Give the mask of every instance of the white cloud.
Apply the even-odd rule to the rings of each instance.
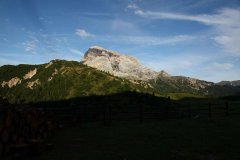
[[[230,70],[235,66],[233,64],[229,63],[219,63],[215,62],[203,70],[214,72],[226,71]]]
[[[94,34],[88,33],[86,30],[82,29],[76,29],[75,34],[83,38],[94,37]]]
[[[128,4],[127,8],[130,9],[138,9],[139,8],[136,4],[132,3],[130,4]]]
[[[135,14],[146,18],[157,19],[165,19],[180,20],[193,21],[197,22],[213,27],[216,35],[212,39],[217,43],[221,45],[226,51],[234,54],[240,56],[240,45],[237,44],[240,42],[240,9],[238,8],[224,8],[217,11],[216,13],[212,14],[201,14],[197,15],[183,14],[167,12],[161,12],[145,11],[141,9],[138,7],[130,7],[130,9],[133,9]]]
[[[107,36],[102,40],[109,41],[109,40],[112,42],[119,42],[128,44],[143,45],[175,45],[176,43],[187,42],[185,41],[190,41],[195,38],[193,36],[183,35],[178,35],[176,36],[163,37],[149,36]]]
[[[181,75],[179,74],[187,75],[187,73],[194,69],[198,68],[201,64],[209,60],[204,56],[200,56],[199,54],[195,54],[181,53],[178,55],[170,55],[168,56],[164,54],[158,57],[154,56],[152,59],[152,60],[142,62],[145,64],[145,65],[157,71],[164,70],[168,71],[170,74],[175,75]],[[149,55],[151,55],[150,53]]]
[[[33,53],[35,53],[37,47],[37,43],[40,42],[36,39],[32,39],[34,40],[27,41],[22,43],[24,47],[25,51]]]
[[[211,57],[208,57],[199,55],[199,53],[194,54],[184,53],[184,54],[169,56],[162,55],[161,57],[153,57],[155,58],[147,61],[145,60],[144,59],[143,64],[157,71],[164,70],[166,71],[170,74],[174,76],[179,75],[191,77],[200,79],[214,82],[218,82],[222,80],[234,80],[239,79],[239,70],[234,63],[224,62],[224,58],[225,57],[221,58],[221,62],[211,61],[215,58]]]
[[[70,49],[70,52],[78,55],[83,56],[83,52],[80,51],[76,49]]]
[[[112,31],[114,31],[119,34],[133,34],[135,33],[138,34],[143,32],[140,30],[138,26],[131,22],[121,20],[117,19],[116,19],[112,21],[111,26]]]
[[[10,41],[6,38],[2,38],[2,39],[4,42],[8,42]]]
[[[199,76],[204,77],[205,80],[209,80],[214,82],[218,82],[224,80],[235,80],[239,79],[239,68],[236,67],[233,63],[229,63],[223,62],[222,63],[218,62],[212,62],[205,66],[204,66],[200,69],[199,70]]]

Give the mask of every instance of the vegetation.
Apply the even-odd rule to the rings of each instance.
[[[172,79],[167,78],[160,78],[155,81],[144,82],[138,81],[134,83],[126,79],[119,78],[111,75],[108,73],[100,71],[82,64],[82,63],[74,61],[54,60],[47,64],[37,65],[26,65],[22,64],[17,66],[8,65],[0,67],[0,84],[1,82],[0,96],[7,99],[12,103],[33,103],[51,101],[67,100],[68,99],[93,95],[110,95],[127,91],[136,91],[142,93],[149,93],[161,97],[169,98],[177,100],[187,97],[203,98],[215,96],[224,96],[235,95],[236,93],[240,93],[240,87],[235,87],[220,85],[214,85],[204,89],[197,90],[188,85],[188,80],[180,77],[176,77]],[[16,77],[21,80],[17,85],[10,88],[7,85],[3,86],[3,81],[7,82]],[[30,79],[23,79],[24,75],[37,68],[37,73]],[[32,83],[31,87],[27,86]]]
[[[21,79],[21,83],[9,89],[7,86],[1,88],[0,92],[0,96],[9,99],[10,102],[15,103],[32,103],[44,101],[53,101],[69,99],[77,97],[87,96],[92,95],[106,95],[128,91],[137,90],[148,91],[139,85],[131,83],[127,80],[115,77],[107,73],[99,71],[90,67],[88,67],[78,62],[72,61],[54,60],[50,66],[46,68],[47,64],[39,65],[35,65],[1,66],[0,71],[1,77],[0,82],[8,81],[12,78],[17,77]],[[30,79],[23,79],[22,77],[31,70],[35,69],[37,67],[37,74]],[[35,81],[38,79],[40,83],[34,86],[33,85],[33,89],[27,88],[27,84],[30,82]]]
[[[80,114],[84,114],[84,122],[97,121],[92,123],[83,123],[79,121],[78,123],[71,123],[70,125],[57,130],[43,143],[46,144],[51,144],[52,150],[41,152],[34,157],[29,156],[19,155],[19,159],[31,160],[32,159],[40,160],[51,159],[55,160],[68,159],[126,159],[137,160],[152,159],[187,160],[194,159],[198,160],[213,159],[221,160],[226,159],[240,159],[238,152],[240,146],[237,140],[240,133],[239,116],[239,102],[231,102],[229,116],[225,115],[224,110],[221,110],[220,116],[215,116],[215,112],[213,109],[213,116],[195,116],[194,110],[199,108],[203,102],[207,109],[208,101],[225,103],[225,99],[221,100],[217,99],[193,98],[183,99],[177,102],[167,98],[156,97],[154,94],[150,94],[126,91],[116,94],[111,90],[108,95],[102,95],[102,92],[98,95],[85,96],[70,98],[64,100],[40,101],[37,107],[47,107],[42,111],[58,122],[57,116],[61,116],[59,112],[56,112],[59,108],[66,120],[66,113],[71,111],[70,119],[83,118],[80,116],[74,117],[82,106],[85,111],[81,110]],[[102,108],[111,106],[114,112],[124,111],[139,108],[139,106],[143,106],[146,112],[160,111],[164,114],[167,106],[168,111],[177,111],[177,109],[184,109],[185,104],[192,104],[191,109],[193,114],[191,118],[177,119],[179,115],[174,115],[175,118],[168,117],[161,120],[153,120],[145,119],[141,124],[138,119],[138,115],[134,117],[128,117],[133,120],[117,120],[113,119],[112,125],[104,126],[103,117],[98,117],[103,114]],[[111,76],[102,72],[96,72],[97,77],[101,77],[102,75]],[[46,109],[56,107],[56,110],[52,114]],[[91,115],[85,110],[94,109]],[[62,84],[62,80],[56,78],[56,82]],[[56,92],[52,92],[58,96],[62,95]],[[73,91],[72,95],[80,94]],[[91,68],[83,68],[86,69],[96,71]],[[73,79],[67,76],[64,80],[68,78]],[[135,110],[138,114],[139,110]],[[205,113],[209,113],[206,109]],[[91,90],[91,85],[88,89]],[[39,147],[40,152],[42,147]],[[98,91],[97,88],[94,92]],[[118,85],[119,83],[113,84]]]

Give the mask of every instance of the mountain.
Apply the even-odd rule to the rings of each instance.
[[[23,64],[15,66],[11,65],[7,65],[0,67],[0,97],[7,98],[10,102],[15,103],[19,103],[40,102],[49,101],[64,100],[79,97],[93,95],[107,95],[126,91],[139,90],[144,91],[146,89],[139,85],[131,83],[131,82],[125,79],[119,78],[104,72],[99,71],[93,68],[87,66],[79,62],[72,61],[58,60],[53,60],[46,64],[36,65],[23,65]]]
[[[172,76],[168,77],[158,77],[157,79],[153,80],[150,81],[150,82],[154,88],[166,93],[190,93],[204,95],[208,95],[208,89],[209,87],[214,85],[214,83],[196,79],[188,77],[180,76]]]
[[[216,84],[221,85],[224,86],[222,85],[233,86],[240,86],[240,80],[235,80],[237,81],[222,81]]]
[[[186,96],[226,96],[240,94],[240,87],[235,85],[238,83],[230,83],[232,85],[225,85],[229,83],[223,82],[216,84],[215,83],[182,76],[172,76],[164,71],[157,72],[143,66],[135,58],[102,48],[101,47],[93,46],[85,53],[84,58],[81,62],[60,60],[53,60],[46,64],[34,65],[21,64],[16,66],[10,65],[0,66],[0,97],[6,98],[13,103],[28,103],[43,102],[65,100],[92,95],[110,95],[127,91],[136,91],[144,93],[154,93],[159,96],[175,96],[179,98]]]
[[[138,60],[132,57],[125,55],[123,55],[114,51],[111,51],[98,46],[94,46],[89,48],[87,52],[85,53],[84,58],[82,62],[87,65],[96,69],[107,72],[115,76],[133,80],[144,80],[153,79],[157,77],[158,73],[152,70],[141,65],[138,61]]]
[[[139,84],[143,86],[151,88],[155,90],[155,92],[164,93],[188,93],[206,96],[222,96],[235,94],[239,92],[239,88],[235,88],[235,85],[229,86],[224,87],[219,85],[212,82],[208,82],[206,81],[188,77],[180,76],[172,76],[164,71],[157,72],[145,67],[138,62],[138,60],[132,57],[125,55],[119,53],[114,51],[108,50],[98,46],[93,46],[88,49],[84,56],[82,63],[102,71],[104,71],[118,77],[121,77],[129,80],[134,83]]]

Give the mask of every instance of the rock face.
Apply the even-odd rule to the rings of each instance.
[[[40,82],[38,78],[37,80],[33,81],[27,82],[27,86],[26,87],[32,90],[33,88],[34,90],[34,87],[40,84]]]
[[[25,74],[23,78],[26,80],[26,79],[30,79],[37,73],[37,69],[35,68],[34,70],[30,70],[27,74]]]
[[[6,84],[9,88],[11,88],[19,84],[21,84],[21,79],[17,78],[19,77],[15,77],[11,79],[7,82],[5,81],[3,81],[1,85],[3,86],[1,87],[5,87]]]
[[[240,80],[235,80],[237,81],[222,81],[218,83],[217,84],[217,85],[226,86],[240,86]]]
[[[132,57],[125,55],[123,55],[117,52],[108,50],[97,46],[93,46],[88,49],[84,56],[83,63],[89,66],[109,73],[115,76],[125,78],[129,80],[134,83],[140,84],[146,88],[156,88],[162,92],[166,91],[167,92],[200,92],[204,94],[208,94],[208,88],[214,85],[214,83],[183,76],[172,76],[163,70],[159,72],[154,71],[141,65],[138,60]],[[139,80],[141,81],[134,81]]]
[[[52,76],[48,78],[48,81],[51,81],[54,77],[54,76],[58,74],[58,70],[55,68],[53,74],[52,72]]]
[[[102,48],[97,46],[94,46],[89,48],[89,49],[85,54],[82,63],[94,68],[107,72],[115,76],[135,80],[144,80],[153,79],[157,77],[159,73],[152,70],[141,65],[138,61],[138,60],[132,57],[124,55],[119,54],[119,53]]]
[[[163,70],[159,72],[158,77],[170,77],[172,76]]]

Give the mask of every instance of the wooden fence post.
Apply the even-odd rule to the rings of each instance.
[[[143,121],[143,115],[144,109],[142,103],[139,107],[139,119],[142,124]]]
[[[188,104],[188,116],[190,119],[192,115],[191,110],[191,106],[192,105]]]
[[[170,109],[169,104],[167,104],[166,111],[166,119],[170,118],[169,117],[169,107]]]
[[[109,115],[109,124],[113,123],[112,122],[112,106],[110,105],[108,105]]]
[[[81,126],[84,122],[84,118],[85,112],[84,111],[85,103],[84,105],[80,105],[79,110],[79,118],[80,124]]]
[[[104,125],[110,125],[112,122],[112,107],[109,105],[105,105],[104,108],[103,112],[104,120]]]
[[[227,117],[229,114],[229,106],[228,102],[225,103],[226,109],[225,107],[226,111],[225,113]]]
[[[104,125],[108,124],[106,123],[107,117],[107,108],[105,104],[103,108],[103,113]]]
[[[212,112],[211,103],[209,101],[208,106],[209,116],[211,119],[212,115]]]

